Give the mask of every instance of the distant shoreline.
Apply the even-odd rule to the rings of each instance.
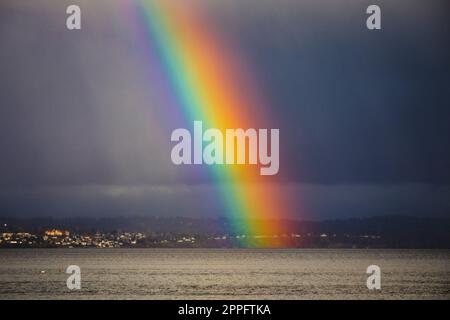
[[[171,218],[138,216],[133,217],[93,218],[68,218],[64,219],[44,218],[19,219],[10,217],[0,217],[0,248],[91,248],[95,247],[106,248],[264,248],[341,248],[408,249],[450,249],[450,219],[400,216],[382,216],[336,220],[314,221],[281,221],[286,227],[283,234],[259,234],[243,230],[237,233],[239,221],[232,221],[228,219],[199,219],[180,217]]]
[[[213,251],[217,250],[230,251],[228,250],[251,251],[296,251],[300,250],[311,251],[380,251],[386,250],[395,251],[450,251],[450,248],[314,248],[310,247],[298,248],[280,248],[260,247],[246,248],[240,247],[230,248],[192,247],[141,247],[105,248],[88,247],[82,248],[81,247],[77,248],[47,247],[33,247],[0,247],[0,251],[25,250],[53,250],[51,251],[70,250],[85,251],[92,250],[101,251],[124,250],[165,250],[184,251],[209,250]]]

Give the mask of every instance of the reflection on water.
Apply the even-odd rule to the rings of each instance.
[[[450,299],[450,250],[319,250],[303,249],[275,250],[253,249],[21,249],[17,250],[3,249],[0,253],[0,299],[286,299],[431,299]],[[78,291],[67,290],[65,269],[70,265],[81,266],[82,289]],[[380,266],[382,274],[380,291],[369,291],[366,286],[366,267],[372,264]]]

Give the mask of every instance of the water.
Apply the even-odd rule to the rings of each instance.
[[[450,250],[359,250],[295,249],[289,250],[239,249],[18,249],[2,249],[0,253],[0,299],[432,299],[450,299]],[[380,266],[382,274],[380,291],[368,290],[366,286],[366,267],[373,264]],[[65,269],[70,265],[77,265],[81,267],[82,289],[71,291],[67,288]]]

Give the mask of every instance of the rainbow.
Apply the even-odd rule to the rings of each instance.
[[[167,99],[175,100],[178,111],[189,125],[195,120],[203,121],[204,127],[223,129],[230,128],[270,128],[268,117],[264,112],[264,100],[258,95],[248,67],[237,55],[230,42],[216,31],[198,1],[148,0],[135,0],[127,9],[140,36],[141,41],[145,41],[149,48],[147,58],[153,69],[159,67],[161,75],[158,82],[165,82],[151,85],[170,93]],[[248,165],[215,165],[205,167],[213,179],[226,214],[230,221],[230,234],[239,235],[239,245],[254,247],[281,247],[286,245],[286,226],[281,222],[289,207],[280,190],[268,176],[261,177],[255,168]]]

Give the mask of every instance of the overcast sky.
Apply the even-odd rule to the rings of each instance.
[[[281,129],[281,163],[279,177],[273,187],[282,189],[287,197],[302,200],[298,205],[298,218],[318,219],[385,214],[406,214],[450,217],[450,26],[448,1],[312,1],[277,0],[217,1],[200,0],[221,34],[232,40],[240,55],[254,72],[255,80],[273,114],[273,127]],[[202,200],[214,198],[214,184],[209,179],[183,173],[170,162],[170,132],[179,125],[177,118],[172,125],[161,126],[161,107],[153,95],[142,62],[146,57],[132,38],[126,20],[122,20],[117,0],[86,1],[2,0],[0,9],[0,215],[34,216],[41,215],[67,216],[88,215],[102,216],[143,214],[160,215],[212,216],[220,214],[218,202]],[[65,30],[65,7],[73,3],[81,3],[84,28],[77,33]],[[369,31],[365,26],[365,8],[375,2],[382,8],[382,31]]]

